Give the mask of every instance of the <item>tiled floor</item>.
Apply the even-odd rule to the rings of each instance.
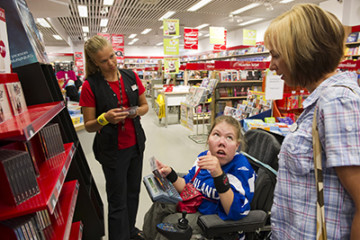
[[[176,124],[176,115],[169,116],[169,122],[174,124],[169,124],[166,129],[163,124],[159,124],[158,119],[154,111],[150,106],[149,112],[144,116],[143,116],[141,121],[147,137],[146,146],[144,157],[143,176],[147,175],[151,172],[148,159],[152,156],[154,156],[163,162],[171,166],[178,172],[186,172],[193,164],[197,155],[206,148],[205,144],[199,144],[190,139],[188,135],[195,135],[197,130],[191,131],[180,124]],[[105,188],[105,182],[102,170],[100,165],[94,158],[92,150],[93,133],[88,133],[84,130],[77,132],[88,162],[104,204],[105,222],[105,231],[107,232],[107,204]],[[140,195],[140,201],[136,225],[138,228],[142,229],[144,215],[150,207],[152,203],[150,198],[143,184],[142,185]],[[202,127],[198,128],[201,134]],[[107,240],[107,233],[106,235],[103,240]],[[150,105],[149,98],[148,101]]]

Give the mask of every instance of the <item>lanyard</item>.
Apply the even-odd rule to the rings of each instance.
[[[117,71],[118,82],[119,86],[120,94],[120,102],[118,99],[118,106],[119,108],[123,107],[123,101],[122,88],[120,80],[119,71]]]

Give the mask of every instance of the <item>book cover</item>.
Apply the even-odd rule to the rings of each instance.
[[[14,115],[18,115],[24,112],[25,111],[27,111],[27,106],[25,100],[23,91],[20,82],[8,82],[10,83],[6,83],[6,86],[9,97]]]
[[[352,32],[354,33],[350,33],[347,38],[346,42],[349,43],[357,42],[359,36],[359,32]]]
[[[5,13],[4,9],[0,8],[0,73],[10,73],[11,71],[11,67],[9,46],[7,30],[6,24]]]
[[[0,124],[11,118],[12,118],[12,114],[10,105],[5,85],[0,83]]]

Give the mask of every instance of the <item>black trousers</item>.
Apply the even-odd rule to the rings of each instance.
[[[135,235],[135,224],[139,201],[139,197],[142,175],[143,153],[139,153],[137,146],[135,146],[125,149],[118,150],[117,155],[117,160],[115,168],[110,168],[103,165],[102,166],[106,181],[106,188],[108,203],[108,224],[109,240],[129,240],[131,235]]]

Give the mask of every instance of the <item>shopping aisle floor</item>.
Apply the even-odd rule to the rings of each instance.
[[[199,144],[190,139],[188,135],[194,135],[196,131],[192,131],[179,124],[169,124],[166,129],[163,124],[160,124],[154,110],[151,107],[149,99],[148,99],[150,110],[145,116],[143,116],[141,121],[147,138],[144,156],[143,173],[143,177],[151,173],[149,159],[152,156],[171,166],[178,172],[187,172],[193,164],[197,155],[206,148],[205,144]],[[107,240],[107,203],[105,187],[105,179],[100,165],[94,158],[92,151],[92,143],[94,135],[93,133],[88,133],[84,130],[78,133],[79,138],[100,194],[104,205],[105,229],[106,234],[104,240]],[[152,202],[142,182],[140,196],[140,201],[136,225],[138,228],[142,229],[144,215],[150,207]],[[176,123],[176,115],[171,115],[169,119],[169,123]]]

